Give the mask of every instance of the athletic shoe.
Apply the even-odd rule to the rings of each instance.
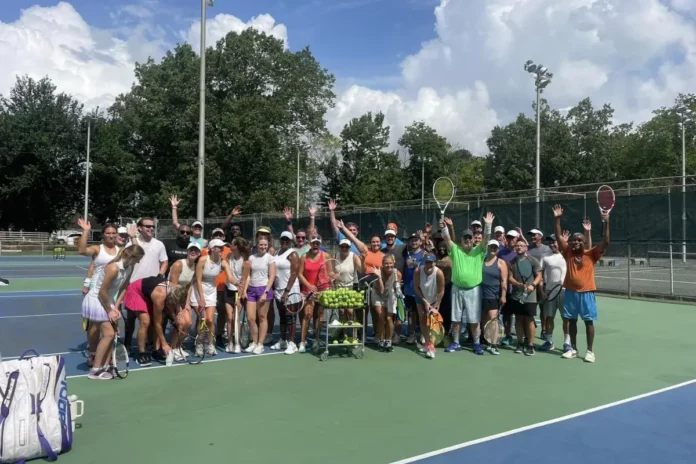
[[[160,362],[165,362],[166,360],[166,356],[162,350],[156,350],[152,352],[152,357],[155,361]]]
[[[7,286],[9,285],[9,281],[6,279],[4,279],[0,278],[0,286]]]
[[[523,345],[519,344],[518,344],[514,352],[516,354],[520,354],[524,353],[525,349]]]
[[[397,334],[395,333],[392,338],[391,342],[395,345],[399,345],[401,341],[401,337],[400,334]]]
[[[265,350],[264,345],[259,344],[258,346],[257,344],[253,351],[253,354],[258,355],[264,353]]]
[[[415,334],[410,334],[407,339],[406,342],[407,344],[411,345],[416,343],[416,338]]]
[[[595,354],[591,351],[588,350],[586,353],[584,360],[586,362],[590,363],[594,363],[595,361]]]
[[[564,343],[563,348],[563,352],[565,353],[572,350],[573,349],[571,345],[566,343]]]
[[[210,356],[215,356],[217,355],[217,351],[214,344],[210,343],[207,347],[207,354]]]
[[[512,345],[513,341],[513,340],[512,336],[508,336],[504,338],[501,343],[504,346],[508,346]]]
[[[237,354],[243,353],[240,345],[238,344],[237,343],[234,347],[234,351],[233,349],[232,353]]]
[[[186,356],[181,352],[184,350],[179,349],[175,349],[173,350],[174,360],[178,362],[184,361],[186,360]]]
[[[430,344],[426,349],[426,358],[430,359],[434,359],[435,357],[435,349],[434,345]]]
[[[446,354],[447,353],[453,352],[457,351],[457,352],[462,350],[462,349],[459,343],[453,342],[445,349]]]
[[[488,352],[492,355],[499,355],[500,353],[496,347],[489,346],[488,348]]]
[[[564,352],[561,356],[561,357],[565,359],[569,359],[576,358],[577,356],[577,352],[576,350],[571,348],[569,351]]]
[[[474,353],[477,355],[483,355],[484,353],[484,352],[480,344],[474,344]]]
[[[286,341],[284,340],[279,340],[279,341],[270,347],[270,349],[276,351],[283,350],[287,349],[288,345]]]
[[[230,342],[231,343],[227,343],[227,344],[225,347],[225,352],[228,353],[233,353],[234,347],[234,345]]]
[[[204,353],[203,345],[201,344],[196,344],[195,348],[195,352],[197,357],[202,357]]]
[[[302,342],[302,344],[301,342],[297,351],[300,353],[305,353],[306,351],[306,343]]]
[[[286,355],[290,355],[294,354],[298,351],[297,347],[294,342],[290,341],[292,342],[287,343],[287,347],[284,352]]]
[[[385,346],[384,344],[385,351],[390,352],[392,352],[393,351],[392,340],[385,340]]]
[[[141,367],[147,367],[151,366],[151,360],[150,356],[146,353],[139,353],[136,360],[137,364]]]
[[[114,378],[113,374],[109,373],[105,368],[96,369],[92,368],[87,377],[93,380],[110,380]]]
[[[257,346],[256,343],[252,343],[254,342],[250,343],[248,347],[243,351],[246,353],[252,353],[256,347]]]
[[[553,342],[547,341],[538,349],[541,351],[549,351],[555,349],[555,344],[554,346]]]
[[[524,354],[526,356],[534,356],[535,354],[535,348],[532,346],[528,346],[530,347],[526,347]]]

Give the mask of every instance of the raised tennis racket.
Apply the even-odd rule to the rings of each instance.
[[[530,285],[533,281],[533,268],[530,260],[526,258],[522,259],[516,259],[516,264],[517,270],[521,278],[521,282],[525,284],[525,286]],[[525,303],[530,294],[525,287],[520,299],[520,303]]]
[[[113,322],[112,325],[116,333],[114,339],[114,343],[112,353],[112,365],[116,374],[120,379],[124,379],[128,376],[130,362],[128,351],[123,342],[119,334],[119,329],[118,322]]]
[[[601,213],[609,213],[613,208],[615,204],[615,196],[614,192],[612,188],[606,185],[601,185],[597,191],[597,203],[599,207]]]
[[[433,196],[441,212],[441,219],[444,219],[446,208],[452,200],[455,194],[455,188],[451,179],[447,177],[440,177],[433,183]]]
[[[429,333],[430,341],[434,346],[439,345],[443,340],[445,333],[442,316],[437,312],[430,312],[427,317],[427,324]]]

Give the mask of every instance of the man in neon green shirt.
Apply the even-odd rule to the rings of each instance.
[[[468,323],[470,331],[474,338],[474,350],[476,354],[483,355],[483,350],[480,344],[480,324],[482,300],[480,286],[482,279],[482,268],[486,253],[486,248],[482,245],[487,243],[490,237],[492,224],[495,217],[490,211],[484,218],[485,224],[482,241],[477,245],[473,247],[473,233],[470,229],[463,232],[460,247],[451,240],[448,229],[442,220],[440,224],[443,238],[447,246],[452,263],[452,286],[451,293],[452,323],[452,343],[446,348],[445,352],[461,351],[459,340],[462,324]]]

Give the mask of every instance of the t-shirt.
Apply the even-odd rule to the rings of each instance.
[[[416,269],[423,265],[423,261],[425,253],[421,248],[419,251],[415,252],[408,251],[406,257],[403,273],[404,291],[404,295],[416,297],[415,289],[415,285],[414,281]]]
[[[594,264],[599,260],[602,255],[601,251],[596,247],[591,248],[583,253],[581,262],[579,264],[575,259],[572,249],[568,246],[563,254],[567,264],[567,272],[564,283],[566,289],[578,292],[585,292],[596,291],[596,287],[594,269]]]
[[[473,248],[469,254],[465,253],[458,245],[454,244],[450,250],[449,255],[452,261],[452,283],[458,287],[464,289],[469,289],[480,285],[482,281],[482,266],[486,255],[486,251],[481,244]]]
[[[536,259],[540,263],[543,258],[547,256],[552,256],[553,252],[549,246],[543,244],[537,247],[532,245],[529,246],[527,254],[532,257]]]
[[[386,256],[392,255],[395,259],[395,263],[394,268],[403,273],[405,264],[404,256],[404,252],[407,245],[397,245],[395,244],[390,251],[389,249],[383,248],[382,251]]]
[[[188,243],[181,245],[176,241],[165,246],[169,264],[165,276],[168,276],[171,269],[174,263],[179,260],[187,258],[188,253],[187,249]]]
[[[206,240],[202,237],[194,238],[196,237],[191,236],[190,238],[190,242],[194,242],[199,244],[198,245],[202,248],[201,249],[205,248],[206,244]]]
[[[265,287],[269,281],[269,265],[274,262],[274,257],[267,253],[261,257],[256,256],[258,255],[253,255],[249,257],[251,271],[250,269],[251,276],[250,279],[250,287]]]
[[[337,231],[336,240],[339,244],[341,240],[346,239],[346,237],[341,231]],[[359,255],[361,254],[359,250],[355,245],[355,244],[351,242],[350,248],[351,249],[349,250],[355,254]],[[322,250],[325,251],[327,250]]]
[[[536,277],[541,271],[541,266],[538,260],[531,256],[526,255],[517,255],[510,263],[510,268],[509,270],[516,281],[525,283],[529,285],[533,283]],[[529,260],[532,266],[532,275],[524,282],[523,277],[519,271],[517,264],[523,260]],[[512,286],[511,298],[520,301],[525,290],[514,286]],[[531,291],[525,301],[525,303],[537,303],[537,291]]]
[[[227,276],[225,272],[221,270],[221,272],[216,279],[215,284],[218,291],[223,291],[227,283]],[[225,245],[221,252],[221,258],[224,260],[228,259],[229,255],[231,254],[231,250],[229,245]],[[207,247],[201,251],[201,256],[207,256],[209,253],[209,248]]]
[[[138,238],[137,244],[143,248],[145,252],[143,257],[138,264],[135,265],[130,281],[131,282],[148,277],[155,276],[159,274],[160,263],[169,261],[168,260],[166,249],[163,243],[157,239],[153,238],[148,242]],[[131,242],[128,246],[132,246]]]
[[[504,259],[505,261],[509,263],[515,256],[514,250],[512,250],[506,247],[501,247],[498,252],[497,256],[500,258]],[[512,254],[512,256],[508,255]],[[508,258],[505,257],[508,256]]]
[[[561,253],[556,253],[549,256],[543,257],[540,263],[543,271],[543,279],[547,289],[555,286],[559,284],[563,285],[567,270],[567,264],[564,257]]]

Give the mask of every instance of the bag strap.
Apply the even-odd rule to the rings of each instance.
[[[40,443],[43,449],[46,454],[49,461],[56,461],[58,458],[57,454],[53,451],[51,446],[42,431],[40,425],[40,419],[42,411],[41,407],[43,400],[37,396],[35,399],[36,403],[36,407],[35,409],[36,413],[37,427],[37,432]]]
[[[1,425],[8,416],[10,411],[10,407],[15,394],[18,379],[19,375],[19,370],[15,370],[17,371],[12,372],[8,378],[7,385],[3,393],[0,390],[3,399],[0,408],[0,423]]]

